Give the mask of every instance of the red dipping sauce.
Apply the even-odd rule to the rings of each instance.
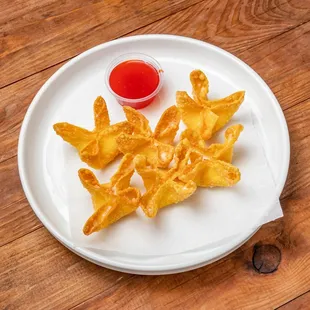
[[[159,65],[154,59],[154,64],[157,65],[157,68],[143,59],[136,59],[132,59],[126,60],[118,63],[112,68],[108,77],[108,83],[111,89],[118,101],[121,105],[128,105],[136,109],[144,108],[152,102],[160,89],[162,71]],[[142,55],[143,58],[150,56]]]

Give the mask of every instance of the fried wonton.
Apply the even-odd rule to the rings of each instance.
[[[218,159],[230,163],[232,162],[233,152],[233,148],[236,141],[238,140],[239,136],[243,129],[243,127],[241,124],[231,125],[225,132],[225,142],[221,144],[219,143],[211,144],[208,148],[205,142],[199,134],[193,130],[187,129],[181,134],[181,139],[187,139],[190,143],[193,148],[204,155],[204,156],[211,157],[214,159]]]
[[[214,129],[219,118],[215,113],[213,113],[211,109],[193,100],[186,92],[182,91],[177,91],[176,98],[177,106],[181,114],[182,120],[188,128],[196,132],[205,140],[211,139]]]
[[[245,92],[243,91],[238,91],[222,99],[216,100],[208,101],[208,105],[212,106],[211,107],[211,111],[217,115],[218,117],[218,121],[217,121],[214,129],[213,132],[216,132],[223,127],[230,121],[232,117],[238,110],[240,106],[244,100]]]
[[[120,152],[116,143],[116,139],[121,133],[130,134],[133,132],[133,126],[127,121],[117,123],[113,125],[110,125],[110,120],[106,104],[103,98],[100,96],[95,100],[93,108],[94,112],[95,129],[91,131],[85,129],[68,123],[58,123],[53,126],[56,133],[78,150],[81,160],[88,164],[91,168],[100,169],[104,167],[116,157]]]
[[[145,214],[149,217],[155,217],[159,209],[166,206],[180,202],[186,199],[194,193],[196,189],[196,184],[191,180],[184,182],[179,179],[179,177],[187,163],[189,159],[189,154],[186,149],[178,146],[176,149],[175,158],[175,163],[173,167],[167,170],[165,170],[151,166],[144,155],[137,155],[135,159],[135,166],[136,170],[143,180],[147,192],[140,198],[140,205]]]
[[[192,94],[195,101],[200,103],[204,103],[208,101],[207,95],[209,91],[209,82],[205,74],[200,70],[193,70],[190,74],[190,79],[192,86]]]
[[[216,100],[209,100],[207,96],[209,89],[209,83],[207,78],[201,70],[193,70],[190,75],[193,91],[193,99],[185,92],[181,91],[177,92],[176,96],[177,106],[181,113],[181,117],[183,121],[188,128],[197,132],[205,140],[210,139],[213,134],[227,124],[234,114],[239,108],[243,101],[245,92],[241,91],[235,93],[222,99]]]
[[[84,187],[88,190],[91,195],[94,209],[94,212],[84,225],[83,231],[86,236],[109,226],[123,217],[135,211],[139,205],[140,195],[139,190],[133,187],[130,187],[130,181],[131,177],[134,172],[134,166],[133,162],[134,156],[131,154],[126,154],[122,159],[118,169],[111,179],[109,183],[104,184],[100,184],[94,174],[89,169],[79,169],[79,176]]]
[[[183,169],[183,173],[178,178],[184,182],[191,180],[195,182],[197,186],[204,187],[229,187],[235,184],[239,181],[241,176],[240,172],[238,168],[226,162],[210,158],[211,159],[205,159],[199,160],[193,163],[188,165]]]
[[[141,113],[130,107],[125,106],[124,109],[128,122],[134,127],[134,134],[132,135],[124,133],[120,135],[117,139],[118,148],[123,154],[130,153],[137,155],[139,154],[145,156],[150,164],[155,167],[159,167],[163,168],[167,167],[173,158],[174,148],[171,144],[172,144],[179,127],[180,115],[176,106],[172,106],[165,110],[160,119],[153,133],[146,118]]]

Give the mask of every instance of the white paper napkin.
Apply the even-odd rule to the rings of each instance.
[[[233,164],[241,170],[241,181],[236,185],[230,188],[200,188],[188,199],[183,202],[161,209],[155,219],[146,218],[140,209],[135,213],[126,217],[102,231],[88,236],[84,236],[82,230],[84,224],[88,217],[92,214],[93,210],[89,193],[85,190],[76,176],[64,175],[69,185],[70,194],[69,213],[70,229],[75,246],[93,248],[108,251],[114,251],[126,254],[143,255],[169,255],[191,251],[200,247],[214,247],[241,233],[249,232],[265,223],[275,220],[283,215],[272,174],[265,155],[258,131],[253,120],[250,105],[243,104],[229,125],[240,123],[244,125],[244,130],[235,146]],[[119,163],[114,163],[102,172],[94,171],[101,183],[107,182]],[[225,128],[216,136],[216,141],[223,141]]]

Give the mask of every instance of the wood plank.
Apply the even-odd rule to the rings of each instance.
[[[289,198],[283,201],[284,218],[275,222],[265,225],[262,230],[236,253],[230,261],[223,260],[220,269],[218,265],[207,267],[200,275],[200,270],[189,273],[194,275],[188,276],[178,275],[179,279],[172,276],[170,281],[163,277],[156,281],[145,279],[135,279],[135,284],[129,283],[121,289],[116,291],[104,292],[88,302],[82,304],[77,308],[100,309],[103,304],[107,307],[120,307],[127,304],[129,308],[142,308],[146,304],[150,304],[152,309],[165,307],[183,309],[195,304],[194,309],[216,309],[220,308],[239,309],[264,309],[269,306],[276,307],[290,300],[310,288],[310,271],[307,267],[310,263],[310,257],[309,253],[310,245],[308,241],[310,234],[309,215],[306,209],[309,203],[310,187],[310,168],[305,159],[309,158],[309,148],[304,147],[310,143],[309,129],[310,121],[310,100],[285,111],[291,136],[292,158],[290,172],[286,188],[292,188],[285,193],[290,193]],[[266,243],[276,244],[282,251],[282,262],[278,272],[274,275],[261,276],[254,273],[251,264],[252,246],[257,242],[262,240]],[[137,294],[137,288],[143,292],[139,299],[127,297]],[[217,291],[222,298],[214,298]],[[152,292],[172,292],[168,294],[154,293]],[[189,294],[193,297],[178,298]],[[225,270],[217,274],[221,268]],[[246,296],[252,296],[250,301]],[[225,300],[227,304],[220,303]],[[244,288],[239,292],[239,287]]]
[[[266,275],[259,274],[253,269],[252,262],[253,248],[251,247],[231,255],[227,259],[195,271],[171,276],[151,277],[135,277],[117,289],[112,288],[79,305],[75,309],[118,309],[124,307],[131,309],[144,309],[145,305],[150,309],[246,309],[273,309],[283,303],[308,290],[310,286],[310,273],[309,269],[310,259],[309,249],[310,245],[307,236],[310,237],[309,222],[307,218],[310,214],[307,208],[308,198],[296,200],[284,201],[285,217],[282,221],[283,231],[277,239],[272,235],[267,237],[264,243],[270,243],[278,247],[282,254],[282,261],[278,270],[274,273]],[[260,240],[254,237],[255,241]]]
[[[299,310],[308,309],[310,304],[310,291],[308,291],[308,292],[300,296],[293,300],[278,308],[277,310]]]
[[[291,150],[290,167],[287,181],[281,197],[295,197],[299,195],[303,192],[309,192],[310,188],[310,164],[303,164],[309,162],[310,154],[309,144],[310,140],[309,128],[310,124],[310,99],[307,100],[285,111],[285,115],[289,129],[291,146]]]
[[[90,0],[86,1],[82,0],[69,1],[59,0],[46,0],[42,1],[32,0],[27,0],[26,5],[24,0],[2,0],[0,4],[1,9],[0,12],[0,32],[4,33],[4,35],[13,30],[16,29],[25,27],[27,25],[39,22],[47,18],[52,18],[62,14],[65,14],[69,12],[74,10],[83,8],[90,5],[103,1],[104,0]]]
[[[0,79],[0,87],[3,86],[74,56],[88,48],[103,42],[117,37],[183,9],[188,6],[199,1],[193,1],[186,3],[175,4],[170,1],[164,4],[172,3],[172,8],[168,9],[161,4],[145,1],[135,7],[132,1],[112,0],[109,4],[101,2],[74,10],[74,7],[66,6],[61,10],[55,8],[63,6],[57,5],[57,1],[46,8],[34,8],[27,13],[29,17],[24,20],[19,18],[20,23],[9,29],[0,30],[0,39],[2,34],[3,38],[0,42],[0,64],[4,73]],[[205,40],[212,39],[214,43],[220,45],[223,41],[235,50],[246,49],[246,42],[252,45],[267,39],[299,24],[309,19],[310,0],[305,1],[297,7],[284,0],[275,2],[271,0],[262,3],[253,0],[241,1],[234,0],[220,1],[210,0],[198,4],[194,10],[181,15],[182,22],[175,32],[173,25],[174,19],[161,22],[155,32],[162,33],[176,33],[190,36]],[[152,11],[151,20],[147,15]],[[139,23],[137,24],[137,14],[139,14]],[[145,33],[149,33],[149,29],[145,29]],[[84,24],[81,20],[87,20]],[[128,27],[129,24],[136,27]],[[29,24],[28,20],[34,21]]]
[[[240,58],[250,65],[267,83],[277,97],[283,110],[285,110],[309,98],[310,84],[308,81],[310,80],[310,21],[292,30],[278,36],[268,41],[236,54]],[[301,52],[296,53],[296,49]]]
[[[0,247],[21,237],[43,226],[32,210],[26,198],[25,197],[17,201],[12,204],[5,205],[4,207],[1,207],[0,220]]]
[[[310,215],[309,202],[310,188],[309,184],[310,172],[308,162],[300,159],[309,158],[309,149],[304,146],[310,144],[310,137],[307,129],[310,123],[310,102],[289,108],[285,113],[290,127],[292,143],[292,152],[295,156],[290,169],[303,175],[291,174],[289,178],[293,178],[295,183],[301,182],[303,187],[297,185],[288,198],[282,201],[284,218],[266,225],[250,240],[237,251],[216,263],[194,271],[172,276],[152,277],[135,276],[131,277],[97,267],[77,257],[62,246],[42,228],[35,231],[0,248],[2,263],[0,267],[0,286],[5,288],[0,297],[5,307],[9,305],[17,309],[24,309],[25,304],[32,308],[40,308],[47,304],[51,308],[68,308],[79,304],[80,309],[120,308],[125,305],[128,309],[141,308],[148,304],[152,309],[170,307],[182,309],[191,307],[205,309],[223,308],[236,309],[264,309],[268,307],[277,307],[307,291],[310,286],[310,251]],[[267,275],[258,274],[253,268],[251,261],[253,246],[259,242],[276,245],[282,252],[282,260],[277,272]],[[124,276],[116,286],[116,281],[120,276]]]
[[[309,98],[310,88],[308,81],[310,78],[310,23],[306,23],[271,40],[252,47],[242,52],[234,53],[250,65],[264,78],[271,88],[276,94],[283,109],[286,109],[300,102]],[[0,162],[12,157],[16,155],[17,148],[18,134],[25,112],[33,97],[47,78],[51,76],[61,65],[57,65],[7,87],[0,89],[0,120],[1,124],[0,133],[0,139],[4,140],[0,147]],[[174,24],[175,31],[182,23],[182,19],[177,19],[179,24]],[[283,65],[283,59],[290,59],[284,63]],[[300,53],[295,53],[297,47]],[[226,48],[224,41],[222,47]],[[183,14],[188,11],[184,9]],[[145,31],[141,29],[142,34]],[[152,31],[149,26],[150,33]]]
[[[45,82],[61,65],[57,65],[49,69],[40,72],[25,79],[0,90],[0,96],[1,100],[0,105],[0,137],[1,141],[0,150],[0,162],[4,161],[16,155],[17,153],[17,146],[19,133],[22,121],[25,115],[26,111],[34,96]]]
[[[248,9],[236,1],[230,6],[226,3],[228,10],[219,21],[226,31],[227,25],[235,25],[225,38],[223,34],[221,46],[228,42],[229,49],[253,66],[265,78],[279,98],[286,115],[291,134],[292,150],[291,166],[287,185],[283,194],[284,218],[266,225],[248,242],[236,252],[214,264],[185,274],[161,277],[145,277],[125,275],[98,267],[81,259],[67,250],[48,234],[33,214],[22,194],[15,161],[17,134],[26,108],[40,83],[52,73],[53,69],[44,71],[36,83],[26,82],[25,88],[30,87],[29,91],[22,88],[21,80],[11,93],[7,93],[7,99],[0,102],[0,138],[5,144],[1,143],[0,150],[0,181],[1,185],[0,192],[0,242],[8,243],[0,249],[0,256],[2,260],[0,267],[0,308],[17,309],[58,308],[93,309],[119,308],[138,309],[172,308],[181,309],[187,308],[202,309],[264,309],[275,308],[285,304],[280,310],[291,304],[291,309],[306,308],[309,302],[307,293],[289,303],[290,300],[308,291],[310,287],[309,206],[310,185],[309,148],[310,103],[309,98],[309,66],[309,30],[307,23],[295,29],[293,24],[286,29],[292,29],[284,34],[273,33],[276,37],[270,41],[264,37],[269,30],[263,26],[261,33],[251,28],[252,36],[242,43],[246,48],[238,47],[238,39],[247,36],[246,31],[249,21],[241,18],[238,12]],[[298,12],[305,12],[308,1],[290,1],[286,8],[276,11],[287,1],[252,1],[255,5],[248,11],[254,10],[259,18],[252,18],[256,27],[261,27],[258,21],[267,11],[270,18],[285,24],[284,11],[288,20]],[[258,274],[253,268],[252,263],[253,246],[258,244],[274,244],[281,250],[282,260],[277,272],[267,275]],[[190,20],[203,19],[206,8]],[[235,42],[230,38],[241,29],[243,34],[236,37]],[[1,133],[3,127],[10,134],[7,140]],[[30,11],[28,18],[37,18]],[[17,24],[21,18],[17,16],[14,20]],[[2,200],[8,203],[2,209]],[[70,1],[63,1],[65,5],[71,5]],[[33,6],[37,5],[38,1],[32,1]],[[194,32],[196,27],[188,26]],[[15,192],[11,189],[16,183]],[[43,12],[45,8],[37,7]],[[10,27],[10,23],[6,23],[6,27]],[[12,203],[17,196],[18,200]]]
[[[37,219],[34,215],[27,221],[25,217],[21,217],[22,221],[18,219],[19,214],[13,211],[23,208],[24,214],[28,214],[28,208],[19,202],[24,196],[20,184],[15,159],[11,157],[16,157],[18,137],[20,126],[26,110],[32,98],[47,78],[51,76],[61,65],[58,65],[38,73],[32,76],[0,90],[0,95],[2,99],[0,103],[0,118],[1,122],[0,139],[4,142],[0,143],[0,168],[3,172],[3,185],[1,190],[2,196],[0,210],[8,210],[7,205],[12,212],[6,215],[7,220],[2,222],[3,232],[1,240],[1,244],[9,242],[38,227]],[[273,39],[269,42],[265,42],[242,53],[243,59],[254,66],[269,83],[272,88],[278,87],[278,97],[282,106],[286,109],[309,97],[310,85],[307,81],[310,70],[306,70],[308,65],[303,62],[304,58],[293,55],[303,55],[308,58],[310,47],[310,40],[305,40],[303,35],[309,33],[310,22]],[[308,167],[299,164],[302,162],[295,158],[295,149],[299,149],[298,146],[292,147],[292,155],[290,176],[283,194],[283,198],[308,185]],[[299,111],[304,120],[298,121],[303,128],[303,132],[307,132],[307,124],[306,115],[302,113],[303,109],[303,104]],[[289,85],[283,84],[278,85],[278,79],[281,81],[289,79],[296,82]],[[11,222],[20,227],[20,230],[10,230]],[[301,152],[300,155],[303,161],[307,160],[307,153]],[[278,59],[288,59],[292,59],[284,65]],[[296,120],[294,115],[292,120],[288,121],[289,125]],[[299,131],[299,127],[293,127],[292,131]],[[295,46],[298,46],[299,53],[295,53]],[[292,144],[295,140],[295,135],[291,136]],[[289,94],[300,92],[295,97]],[[295,141],[303,141],[301,138]],[[265,64],[268,64],[268,71]]]
[[[216,2],[212,7],[208,2],[195,5],[186,10],[177,13],[164,19],[137,30],[128,35],[152,33],[162,33],[184,35],[212,43],[232,53],[248,64],[266,81],[278,98],[283,109],[309,98],[310,86],[308,82],[310,78],[310,23],[304,23],[310,19],[310,1],[299,2],[300,6],[294,6],[292,2],[285,2],[273,8],[272,6],[263,13],[258,6],[257,10],[261,13],[256,13],[256,2],[251,2],[251,10],[248,1],[244,1],[237,7],[226,6],[222,11],[218,8],[221,2]],[[234,18],[239,12],[241,16],[244,11],[242,18]],[[227,15],[232,9],[235,14]],[[303,25],[296,28],[299,23]]]
[[[174,0],[170,1],[150,0],[141,0],[138,2],[127,0],[112,0],[110,1],[102,1],[74,9],[71,6],[69,12],[63,12],[59,11],[52,17],[44,16],[44,8],[40,18],[36,21],[31,23],[26,22],[19,25],[19,27],[0,31],[0,65],[2,72],[0,79],[0,88],[5,86],[18,80],[61,62],[76,55],[89,48],[99,44],[116,38],[129,32],[177,12],[202,0]],[[13,11],[15,6],[11,6]]]
[[[277,38],[283,38],[284,34],[276,38],[269,51],[261,47],[253,48],[249,53],[245,50],[246,58],[254,54],[253,61],[264,73],[266,69],[266,59],[275,64],[278,71],[268,70],[268,78],[273,78],[276,83],[277,73],[280,77],[278,98],[287,90],[280,102],[285,107],[289,125],[292,143],[292,161],[288,184],[282,196],[288,198],[284,204],[285,219],[266,225],[259,233],[237,252],[215,264],[184,275],[165,277],[138,277],[121,279],[118,283],[116,276],[110,278],[110,271],[99,268],[80,259],[58,244],[44,229],[40,229],[0,249],[2,258],[3,249],[7,250],[4,269],[10,264],[9,272],[4,274],[1,269],[0,283],[1,287],[10,287],[0,297],[6,306],[24,309],[26,304],[30,308],[43,308],[42,300],[47,300],[50,308],[66,308],[80,304],[79,308],[105,308],[117,301],[119,306],[145,308],[146,303],[153,308],[174,307],[182,309],[194,305],[203,309],[211,309],[215,305],[217,309],[221,301],[213,296],[222,295],[223,299],[227,298],[230,304],[225,304],[226,308],[238,309],[257,308],[263,309],[272,305],[279,306],[305,291],[304,285],[309,288],[309,283],[304,280],[301,286],[299,282],[309,277],[307,271],[309,246],[302,238],[309,239],[309,234],[304,222],[310,216],[299,209],[307,207],[309,200],[309,168],[306,164],[309,157],[307,149],[309,142],[308,132],[309,124],[309,103],[306,96],[308,92],[306,81],[308,77],[302,69],[303,62],[294,54],[293,43],[288,54],[293,57],[292,62],[293,69],[284,66],[289,74],[285,74],[277,60]],[[279,271],[285,269],[285,273],[281,274],[281,279],[272,280],[270,286],[265,282],[275,274],[264,276],[259,274],[261,282],[251,283],[257,281],[250,263],[253,245],[260,240],[277,245],[281,249],[283,258]],[[7,218],[0,223],[6,225],[3,231],[0,225],[0,236],[6,234],[9,242],[41,226],[24,199],[22,198],[15,203],[8,205],[0,212]],[[12,123],[0,123],[5,124],[13,137],[17,137],[20,121],[16,121],[15,114],[23,116],[22,106],[8,106],[5,112],[10,114]],[[302,32],[289,31],[287,35],[294,32],[294,39],[300,35],[297,46],[300,55],[304,57],[304,66],[307,66],[308,56],[301,35],[307,34],[308,28],[303,28]],[[18,180],[17,171],[7,157],[3,157],[7,162],[0,175],[14,175],[13,184]],[[0,182],[4,181],[4,199],[16,198],[10,190],[11,183],[3,177]],[[285,55],[286,39],[289,43],[293,37],[287,37],[280,45],[281,55]],[[235,291],[244,283],[250,283],[250,289],[244,288],[239,293]],[[22,88],[18,85],[15,94],[11,93],[11,98],[20,94],[22,99]],[[289,90],[289,81],[297,82],[297,89]],[[287,209],[292,213],[287,220],[296,220],[286,224]],[[278,292],[275,288],[279,288],[286,296],[277,296]],[[34,269],[38,262],[38,258],[43,262],[39,264],[39,271]],[[250,294],[255,301],[245,302]],[[288,293],[288,283],[287,279],[293,282]],[[215,299],[210,303],[204,303],[209,297]],[[291,254],[296,251],[300,253],[292,259]],[[69,271],[68,279],[62,276]],[[258,55],[265,55],[262,59],[257,59]],[[16,259],[15,253],[23,253]],[[289,108],[302,101],[299,106]],[[294,224],[302,226],[296,230]],[[20,186],[16,193],[19,198]],[[297,61],[299,70],[294,67]],[[219,275],[217,269],[223,269]],[[49,256],[56,256],[52,261]],[[27,96],[32,96],[30,90]],[[87,298],[93,298],[84,303]],[[34,255],[29,257],[32,250]],[[5,301],[10,300],[9,306]],[[280,83],[284,79],[287,83]],[[292,115],[290,110],[296,111]],[[44,277],[48,278],[40,283]],[[270,50],[273,56],[269,57]],[[226,290],[233,291],[228,294]],[[11,218],[10,211],[14,214]],[[20,212],[25,212],[22,217]],[[300,272],[303,268],[306,272]],[[45,236],[40,235],[43,231]],[[13,289],[16,284],[17,290]],[[293,276],[289,271],[294,272]]]
[[[14,157],[0,164],[0,183],[1,185],[0,190],[1,204],[1,208],[7,205],[11,205],[14,201],[19,201],[24,198],[24,194],[22,189],[18,172],[17,159],[18,158]]]
[[[1,257],[0,276],[0,308],[3,309],[66,309],[84,300],[89,296],[101,292],[103,288],[109,288],[119,285],[126,279],[130,279],[131,275],[127,275],[101,268],[82,259],[76,255],[70,252],[51,236],[46,230],[42,228],[12,243],[0,248]]]
[[[23,191],[19,178],[17,163],[17,158],[14,157],[1,163],[0,168],[0,185],[1,183],[0,192],[1,201],[0,208],[0,246],[12,241],[42,226],[41,222],[39,221],[30,207]]]
[[[192,308],[197,309],[265,309],[269,307],[275,308],[307,290],[310,284],[310,270],[306,268],[310,262],[309,225],[308,220],[310,213],[307,196],[297,199],[284,201],[285,217],[275,223],[268,224],[244,246],[234,253],[216,263],[194,271],[176,275],[151,277],[126,275],[98,267],[77,257],[62,246],[47,233],[43,227],[1,248],[2,265],[0,267],[0,284],[4,289],[0,295],[0,307],[11,307],[15,309],[36,309],[44,306],[48,309],[78,307],[74,309],[119,309],[123,307],[130,309],[144,309],[146,304],[151,309],[175,308],[180,309]],[[282,252],[282,261],[278,270],[274,274],[263,275],[256,272],[252,266],[253,243],[261,242],[265,244],[275,244]]]
[[[146,34],[153,33],[176,34],[193,38],[211,43],[224,48],[233,53],[239,53],[268,40],[284,32],[294,28],[310,20],[310,0],[300,1],[289,1],[285,0],[275,1],[257,1],[253,0],[237,1],[215,1],[205,1],[192,6],[186,10],[181,11],[166,18],[153,23],[141,29],[136,30],[126,35]]]

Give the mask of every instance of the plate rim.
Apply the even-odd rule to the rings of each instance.
[[[37,93],[30,104],[24,117],[21,128],[18,143],[18,150],[17,154],[19,175],[24,192],[29,204],[36,215],[48,231],[61,243],[77,255],[98,265],[111,269],[129,273],[142,274],[165,274],[181,272],[198,268],[218,260],[234,251],[242,245],[254,235],[259,228],[240,234],[241,238],[237,238],[234,243],[229,243],[228,247],[223,246],[219,252],[211,259],[207,260],[203,257],[196,261],[189,260],[185,262],[166,265],[163,266],[159,265],[145,266],[141,269],[136,265],[131,265],[130,263],[116,262],[107,257],[89,251],[88,249],[74,246],[70,239],[62,235],[54,228],[52,223],[45,217],[36,203],[25,176],[25,155],[24,157],[25,146],[24,142],[28,126],[30,122],[32,114],[42,95],[48,88],[52,82],[66,70],[80,60],[97,51],[114,45],[147,39],[180,41],[186,43],[199,45],[213,50],[228,57],[242,67],[260,83],[269,96],[274,107],[276,115],[279,119],[282,129],[285,149],[283,150],[284,162],[284,166],[279,177],[280,183],[276,184],[278,193],[280,195],[284,187],[287,177],[290,159],[290,144],[289,133],[285,117],[280,105],[277,99],[267,84],[254,69],[237,57],[223,49],[206,42],[188,37],[175,35],[161,34],[145,34],[116,39],[111,41],[100,44],[85,51],[67,62],[52,75],[43,85]]]

